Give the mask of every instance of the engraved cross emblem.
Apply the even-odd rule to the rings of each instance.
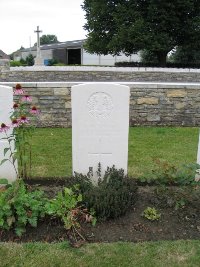
[[[113,153],[111,152],[103,146],[101,140],[102,142],[101,137],[99,137],[98,144],[98,149],[97,147],[96,151],[92,151],[88,152],[88,156],[91,166],[96,166],[100,163],[102,167],[108,168],[107,167],[111,165],[109,164],[111,161]],[[93,168],[90,168],[91,171],[93,171]]]

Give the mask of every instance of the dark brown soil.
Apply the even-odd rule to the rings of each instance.
[[[156,188],[152,186],[139,186],[138,199],[133,208],[123,217],[103,222],[97,222],[96,226],[94,227],[87,223],[82,224],[81,234],[85,237],[88,242],[107,242],[124,241],[139,242],[144,241],[188,239],[200,239],[200,188],[196,188],[194,196],[191,196],[190,189],[188,192],[181,189],[174,187],[169,187],[167,192],[161,192],[158,194],[155,193]],[[21,242],[38,241],[52,242],[65,240],[74,241],[72,233],[66,231],[60,221],[45,219],[44,221],[40,221],[37,228],[28,227],[26,232],[20,239],[15,235],[13,231],[6,232],[2,231],[0,233],[0,241],[17,241]],[[148,207],[155,207],[161,215],[161,218],[157,221],[150,221],[142,216],[141,217],[142,212]],[[60,185],[54,186],[52,185],[44,186],[43,184],[42,189],[52,195],[53,195],[63,187]],[[183,194],[187,203],[183,206],[175,209],[176,202]]]

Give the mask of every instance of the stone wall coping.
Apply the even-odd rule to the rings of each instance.
[[[18,83],[27,88],[31,87],[42,88],[47,88],[51,87],[55,88],[72,87],[73,85],[82,84],[106,83],[111,84],[116,84],[127,85],[133,88],[144,88],[145,85],[145,88],[171,88],[176,89],[174,88],[188,89],[186,88],[193,89],[200,89],[200,83],[184,83],[176,82],[178,83],[166,82],[125,82],[121,81],[111,82],[84,82],[79,81],[77,82],[0,82],[0,85],[13,86],[13,87]]]
[[[180,72],[187,73],[189,72],[200,73],[200,69],[184,68],[169,68],[149,67],[121,67],[101,66],[37,66],[23,67],[19,66],[21,67],[10,67],[10,71],[16,72],[18,71],[22,72],[22,71],[26,72],[41,71],[47,72],[45,71],[60,71],[62,72],[79,71],[87,72],[85,71],[110,72],[166,72],[175,73]]]

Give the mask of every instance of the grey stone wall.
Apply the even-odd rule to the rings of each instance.
[[[0,82],[14,82],[18,81],[23,82],[60,82],[67,81],[65,82],[80,81],[126,81],[135,82],[139,81],[143,82],[147,81],[152,82],[200,82],[200,70],[190,69],[179,69],[145,68],[126,68],[104,67],[98,67],[76,66],[72,67],[44,67],[40,68],[34,67],[10,68],[10,71],[0,72]]]
[[[131,90],[130,105],[130,126],[143,125],[143,126],[148,125],[149,126],[153,125],[168,126],[200,126],[200,84],[193,84],[183,83],[179,84],[175,83],[141,83],[123,82],[121,83],[129,86]],[[39,82],[25,83],[21,82],[22,85],[26,92],[32,96],[33,102],[41,111],[40,120],[38,126],[47,127],[45,126],[71,127],[71,86],[77,84],[80,82],[68,83],[70,82],[50,83],[43,83]],[[13,87],[16,83],[0,83],[1,84],[5,84]]]

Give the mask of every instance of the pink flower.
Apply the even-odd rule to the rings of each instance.
[[[24,90],[22,89],[15,89],[14,91],[14,95],[23,95],[24,94]]]
[[[31,102],[32,100],[30,96],[28,95],[24,95],[21,100],[25,102]]]
[[[36,106],[33,106],[30,111],[30,113],[35,114],[35,115],[39,114],[39,111]]]
[[[19,121],[19,123],[28,123],[29,121],[25,115],[22,115]]]
[[[0,128],[0,132],[7,132],[5,131],[9,130],[10,127],[3,123],[2,123]]]
[[[14,95],[20,95],[24,94],[24,90],[22,88],[21,84],[16,84],[14,92]]]
[[[13,128],[14,126],[14,128],[19,126],[20,125],[20,121],[16,119],[12,119],[12,124],[11,124]]]

